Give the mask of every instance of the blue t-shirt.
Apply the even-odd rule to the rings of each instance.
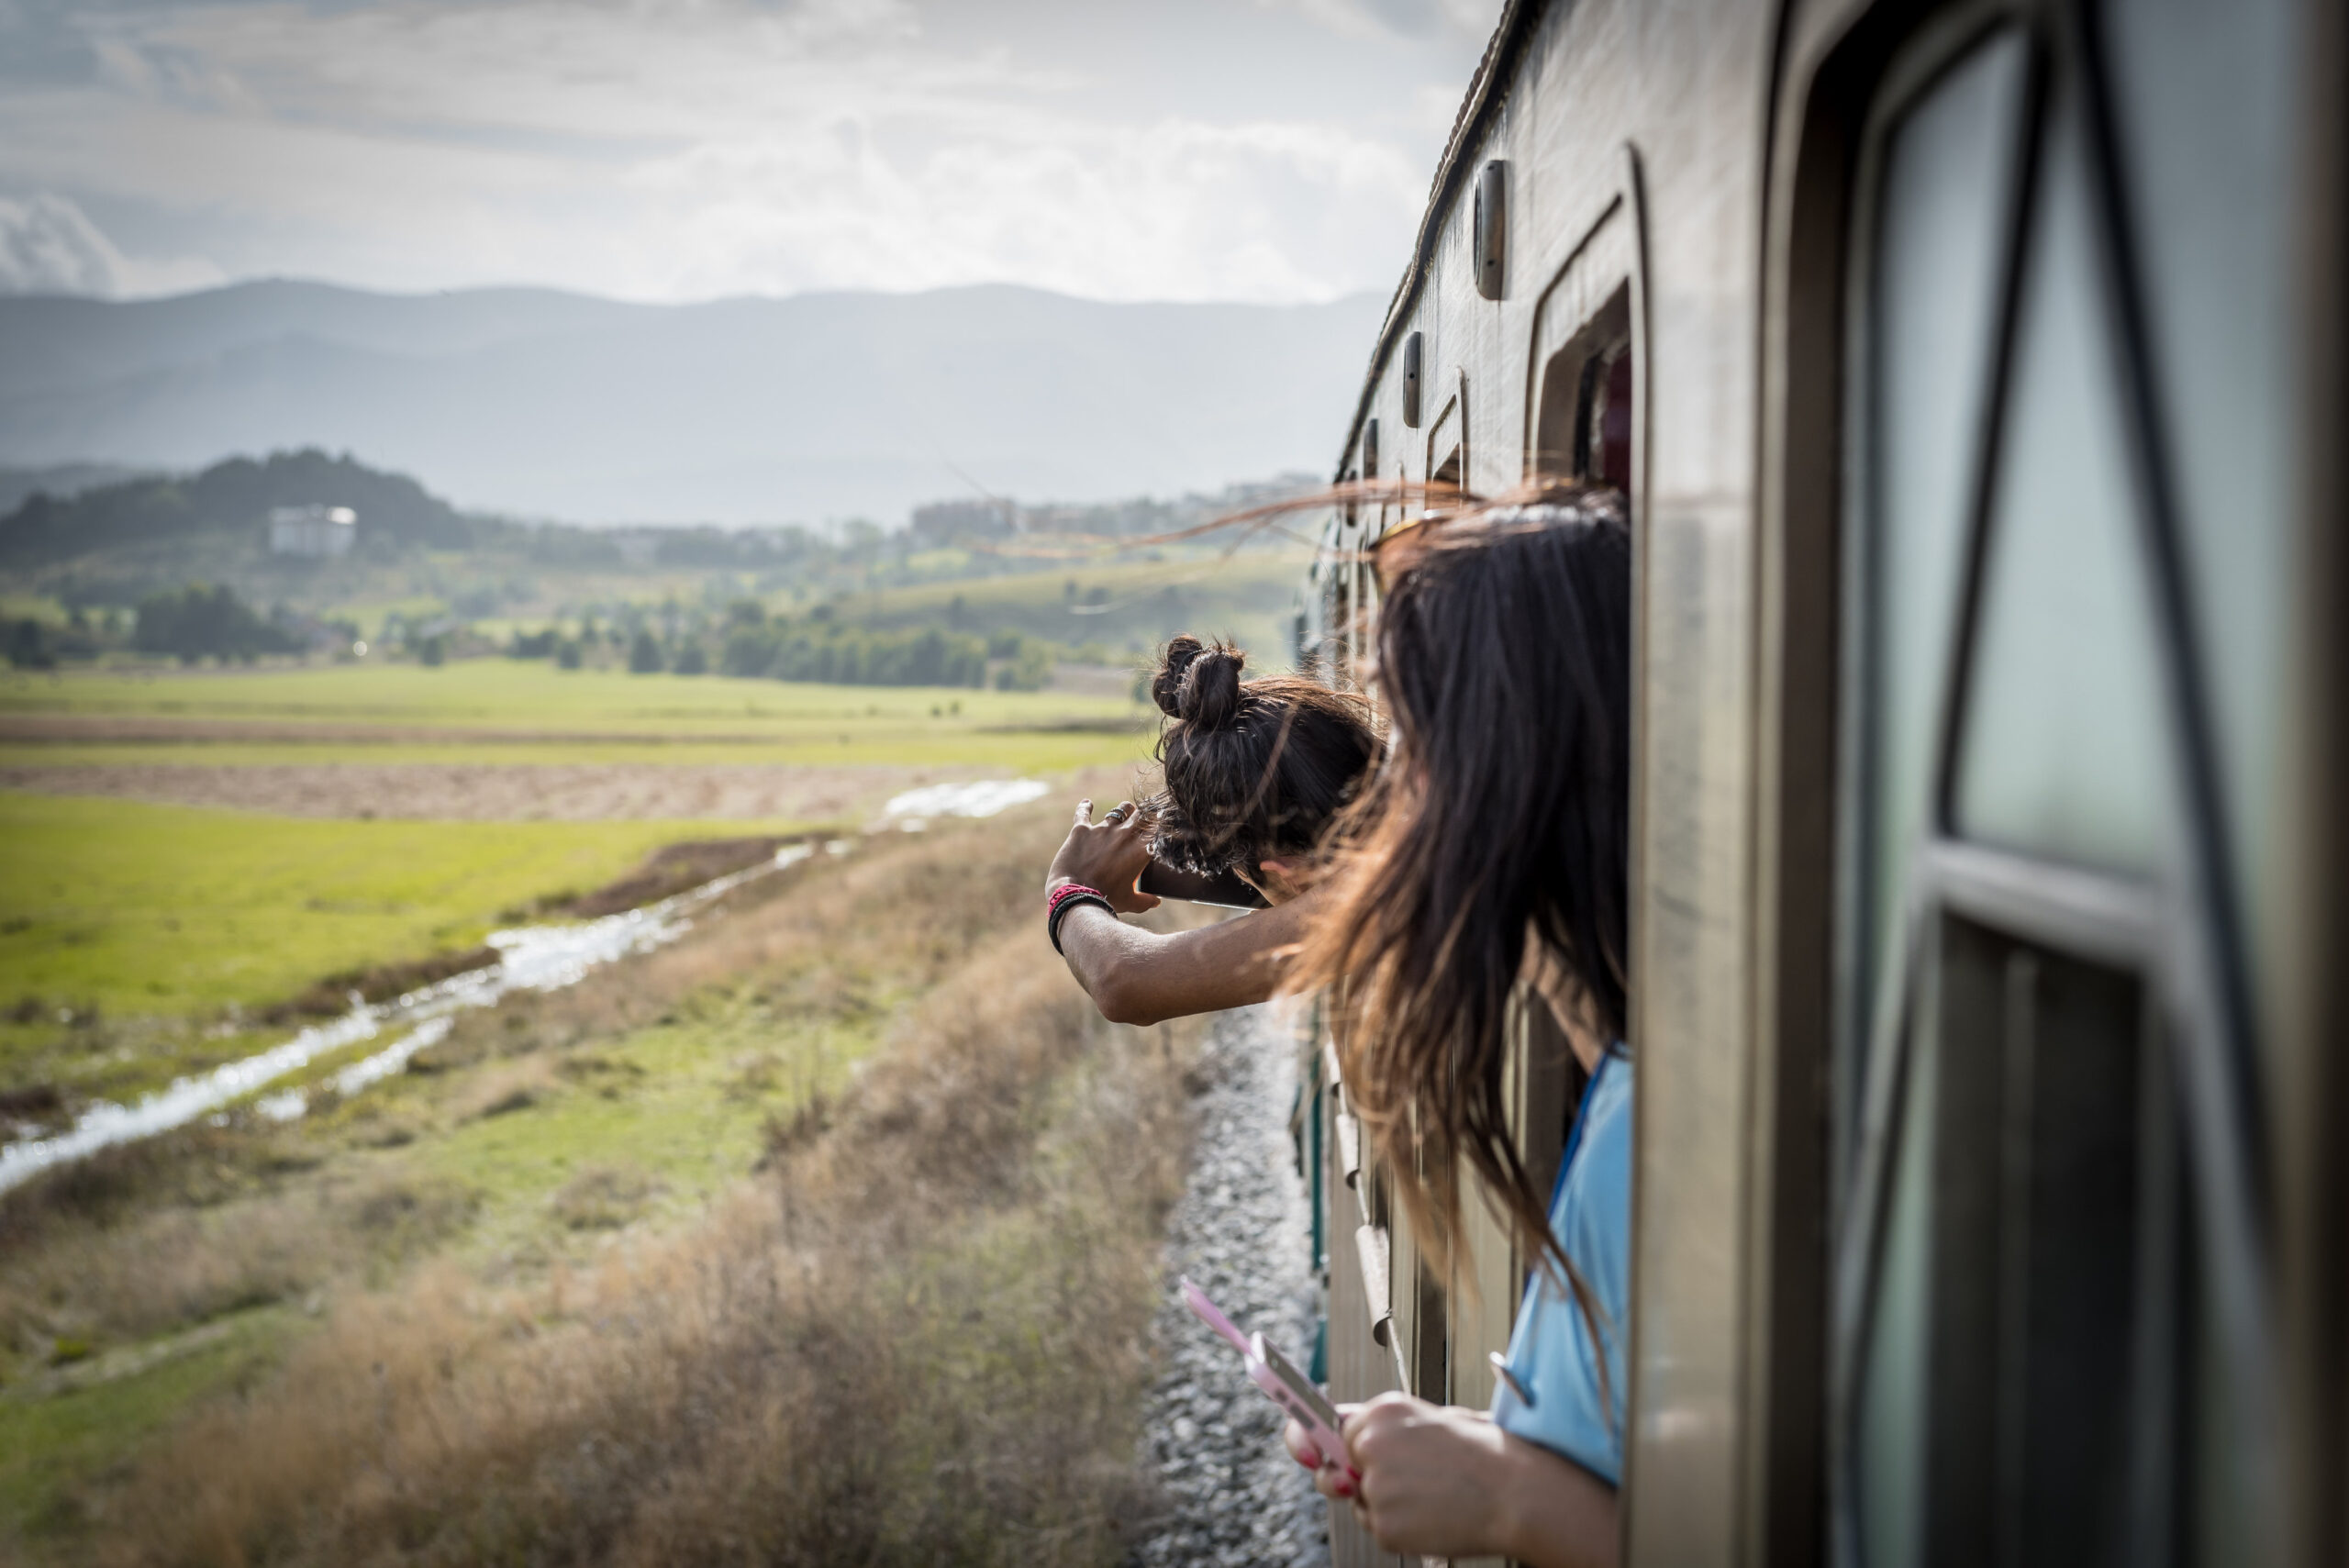
[[[1531,1396],[1530,1402],[1502,1379],[1496,1389],[1491,1416],[1504,1429],[1564,1455],[1613,1485],[1620,1485],[1626,1394],[1624,1336],[1628,1328],[1633,1075],[1629,1059],[1612,1052],[1603,1057],[1584,1095],[1552,1199],[1548,1221],[1606,1319],[1593,1331],[1554,1265],[1535,1268],[1514,1326],[1507,1355],[1508,1370]],[[1602,1400],[1599,1356],[1605,1356],[1607,1400]]]

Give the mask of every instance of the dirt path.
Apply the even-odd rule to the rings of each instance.
[[[863,819],[901,790],[978,775],[967,768],[889,765],[834,766],[618,762],[563,764],[407,763],[274,764],[246,766],[161,763],[0,767],[0,789],[231,808],[306,817],[457,820],[772,819],[818,821]]]

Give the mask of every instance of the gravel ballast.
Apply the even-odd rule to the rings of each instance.
[[[1163,1368],[1147,1400],[1141,1460],[1163,1509],[1142,1526],[1126,1559],[1138,1568],[1196,1564],[1311,1567],[1330,1562],[1324,1503],[1280,1442],[1280,1412],[1248,1379],[1238,1355],[1184,1307],[1175,1291],[1176,1277],[1188,1274],[1246,1331],[1262,1331],[1303,1367],[1309,1359],[1316,1313],[1307,1199],[1296,1170],[1287,1123],[1296,1086],[1296,1040],[1284,1011],[1267,1005],[1217,1016],[1197,1070],[1201,1083],[1192,1172],[1170,1223],[1165,1296],[1153,1326]]]

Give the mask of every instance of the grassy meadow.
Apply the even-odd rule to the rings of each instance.
[[[293,996],[323,977],[476,946],[491,929],[527,917],[533,905],[612,883],[658,846],[697,835],[739,834],[759,823],[329,821],[82,797],[0,793],[0,838],[9,845],[0,878],[0,1085],[51,1084],[71,1093],[119,1098],[197,1066],[247,1053],[268,1030],[236,1028],[241,1017]]]
[[[259,1037],[242,1022],[326,977],[467,948],[534,908],[614,880],[657,846],[684,840],[858,828],[898,790],[957,777],[1066,775],[1138,761],[1147,742],[1130,699],[1071,694],[850,687],[558,669],[549,663],[485,659],[432,669],[411,663],[179,673],[94,671],[14,679],[0,690],[0,1090],[119,1097],[254,1050]],[[549,797],[549,770],[562,770],[564,821],[536,820]]]
[[[1138,1499],[1130,1464],[1163,1213],[1181,1184],[1189,1035],[1102,1025],[1036,931],[1036,886],[1075,792],[1118,792],[1144,761],[1149,738],[1128,695],[828,686],[597,671],[492,659],[228,671],[95,670],[8,679],[0,700],[0,1138],[63,1126],[82,1108],[268,1048],[302,1023],[288,1003],[365,973],[426,973],[501,925],[552,919],[674,844],[807,835],[837,848],[736,889],[671,945],[466,1014],[396,1075],[343,1098],[328,1081],[370,1041],[268,1086],[306,1088],[307,1114],[279,1123],[244,1102],[185,1128],[50,1171],[0,1196],[0,1558],[38,1562],[1110,1562]],[[903,831],[875,815],[889,795],[937,782],[1041,776],[1052,794],[995,818]]]
[[[354,663],[252,671],[96,670],[0,678],[0,765],[190,761],[228,764],[294,762],[694,762],[828,765],[874,763],[1054,771],[1115,762],[1134,755],[1144,713],[1127,695],[826,685],[714,676],[635,675],[616,670],[560,670],[549,662],[484,659],[435,668],[410,662]]]

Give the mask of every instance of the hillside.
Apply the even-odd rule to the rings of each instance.
[[[968,581],[931,583],[844,599],[836,611],[844,620],[882,630],[930,627],[1019,634],[1065,645],[1098,644],[1116,658],[1134,657],[1180,632],[1230,639],[1249,652],[1252,668],[1284,669],[1292,662],[1291,624],[1308,559],[1304,551],[1256,550],[1225,557],[1220,552],[1174,560],[1119,560]]]
[[[902,295],[837,294],[649,307],[524,289],[393,297],[314,284],[261,283],[147,303],[33,297],[0,299],[0,465],[103,462],[152,468],[193,469],[227,452],[317,445],[427,476],[460,506],[593,523],[781,523],[861,516],[893,525],[918,503],[984,490],[1074,501],[1214,489],[1239,477],[1325,468],[1376,325],[1379,302],[1366,295],[1317,306],[1100,304],[1002,285]]]
[[[272,453],[265,460],[230,459],[192,475],[125,478],[66,495],[39,489],[0,518],[0,567],[20,568],[160,541],[186,545],[208,535],[255,547],[271,508],[323,503],[357,508],[362,517],[359,537],[396,545],[460,545],[471,539],[471,529],[456,511],[406,475],[373,471],[351,458],[308,450]]]

